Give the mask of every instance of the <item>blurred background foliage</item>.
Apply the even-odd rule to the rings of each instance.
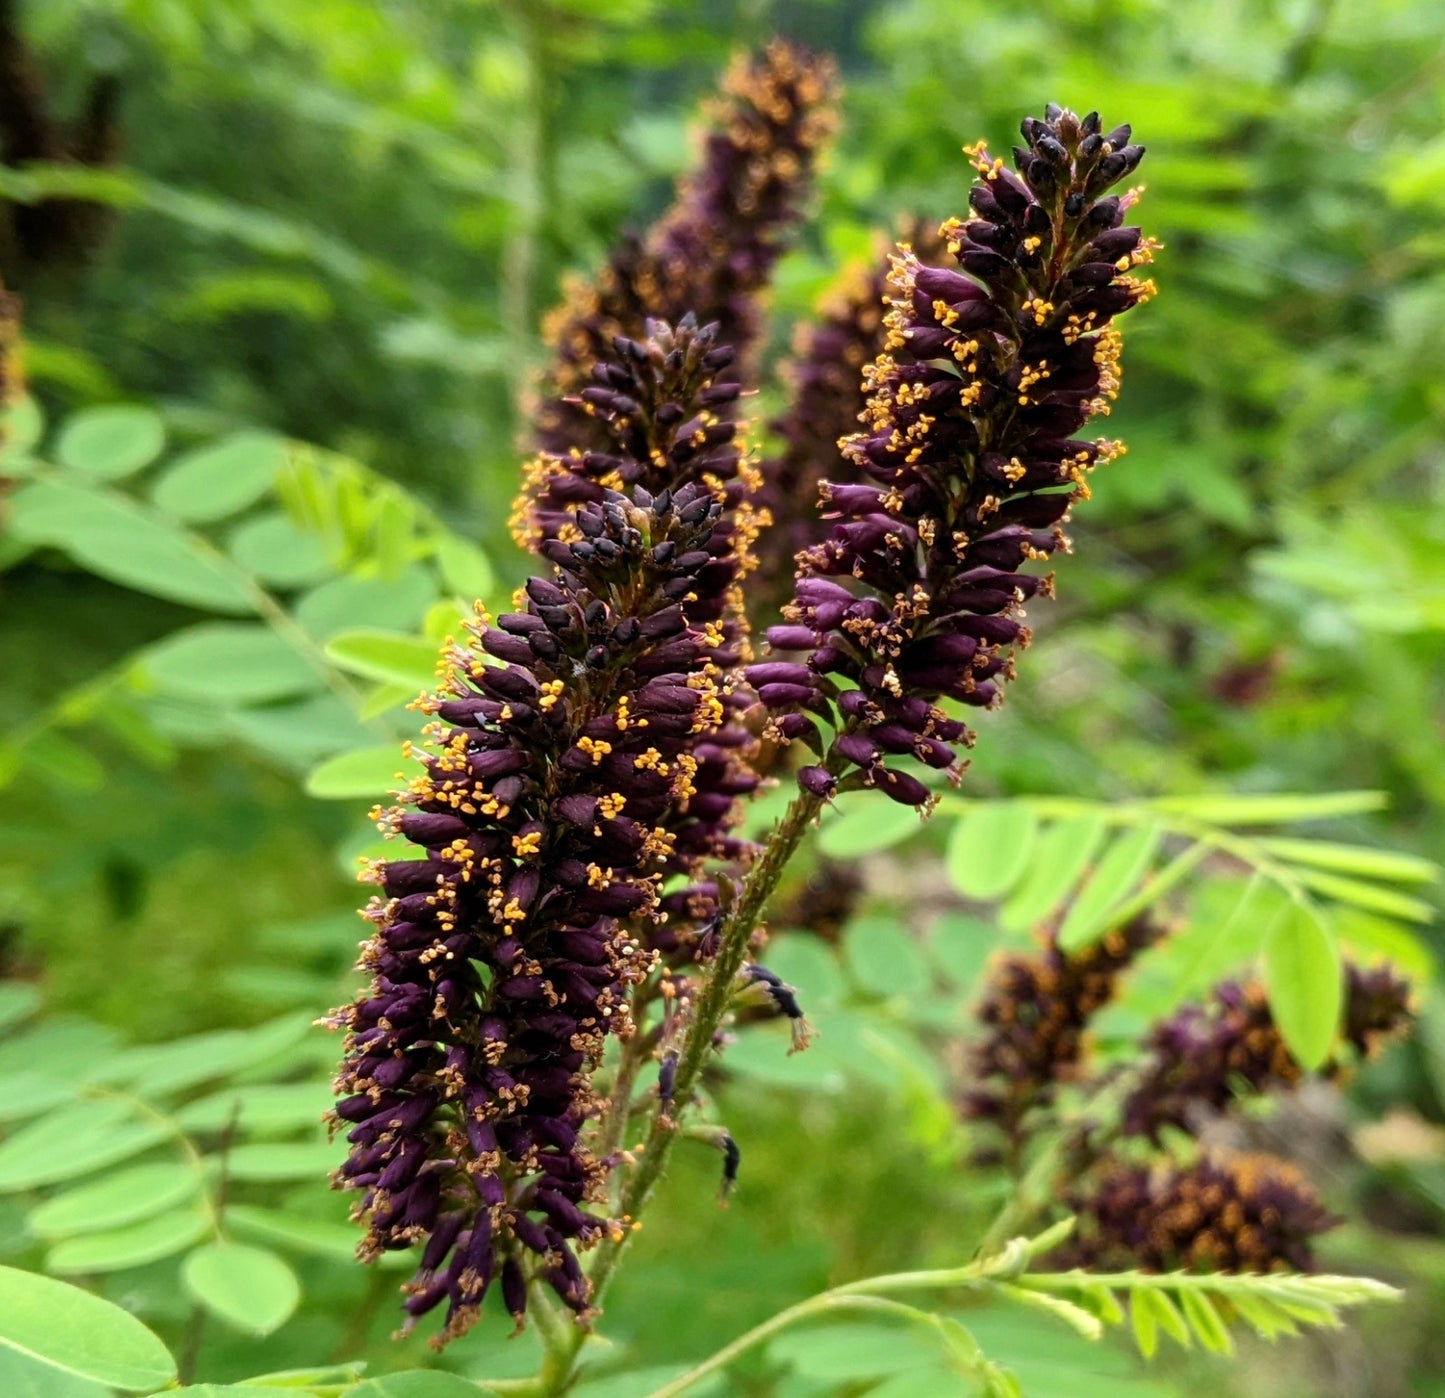
[[[1331,836],[1430,857],[1442,848],[1445,783],[1445,340],[1445,18],[1430,0],[1113,0],[312,0],[48,0],[0,6],[9,63],[22,42],[49,119],[71,144],[0,164],[4,283],[24,297],[27,376],[38,410],[17,414],[1,512],[0,964],[13,1022],[83,1041],[142,1096],[145,1046],[220,1028],[285,1025],[346,999],[366,796],[385,787],[436,646],[476,595],[500,601],[525,570],[505,531],[540,320],[566,271],[594,267],[621,229],[652,217],[688,160],[690,111],[730,52],[780,31],[837,54],[846,85],[843,129],[806,232],[775,283],[773,355],[843,267],[901,214],[958,212],[969,178],[958,145],[985,135],[1005,150],[1020,114],[1054,100],[1130,121],[1149,149],[1144,223],[1164,240],[1158,300],[1127,334],[1126,391],[1108,431],[1130,444],[1079,514],[1058,604],[1034,609],[1039,639],[1006,712],[985,721],[966,794],[1130,798],[1210,792],[1381,790],[1389,808],[1348,811]],[[867,937],[786,939],[773,961],[821,1004],[825,1052],[790,1060],[743,1045],[719,1102],[745,1150],[744,1183],[729,1214],[713,1207],[717,1160],[686,1154],[608,1306],[608,1336],[632,1365],[692,1359],[831,1277],[957,1259],[989,1212],[992,1183],[969,1173],[936,1042],[962,1032],[967,991],[998,926],[941,881],[900,914],[915,848],[865,858]],[[1332,1267],[1391,1268],[1412,1300],[1339,1342],[1311,1341],[1209,1377],[1249,1394],[1445,1394],[1438,1310],[1445,1298],[1445,1011],[1425,986],[1418,1039],[1331,1102],[1317,1181],[1353,1221],[1326,1245]],[[300,1151],[235,1183],[258,1240],[290,1244],[306,1300],[267,1346],[272,1368],[364,1356],[374,1372],[426,1363],[420,1341],[390,1345],[392,1276],[339,1265],[344,1206],[317,1181],[314,1117],[291,1110],[269,1128]],[[1174,1393],[1200,1378],[1182,1359],[1142,1376],[1125,1359],[1006,1315],[979,1318],[979,1337],[1045,1394]],[[759,1398],[924,1392],[889,1340],[840,1378],[833,1347],[799,1336],[731,1380]],[[179,1330],[191,1311],[170,1258],[72,1269]],[[284,1086],[318,1081],[334,1044],[299,1033],[249,1064],[220,1053],[212,1070]],[[533,1353],[494,1316],[446,1360],[472,1372],[527,1373]],[[216,1325],[205,1339],[203,1378],[252,1372],[251,1340]],[[1373,937],[1428,982],[1438,938],[1386,928]],[[0,1206],[2,1260],[35,1262],[38,1236],[11,1201]],[[1365,1164],[1345,1146],[1351,1126],[1388,1107],[1399,1129]],[[67,255],[37,254],[35,214],[71,200]],[[156,1090],[166,1113],[195,1100],[205,1075]],[[213,1149],[226,1123],[202,1116],[196,1132]],[[934,968],[910,960],[926,927]]]

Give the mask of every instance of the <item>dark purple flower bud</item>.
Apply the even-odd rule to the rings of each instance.
[[[823,800],[830,800],[837,790],[837,781],[825,768],[814,766],[801,768],[798,772],[797,777],[800,787],[809,794]]]

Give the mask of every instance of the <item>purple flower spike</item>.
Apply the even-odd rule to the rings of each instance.
[[[475,624],[471,646],[451,649],[448,681],[424,706],[433,714],[423,769],[379,823],[417,844],[415,857],[377,865],[368,874],[382,889],[366,912],[378,929],[362,953],[372,984],[336,1021],[349,1031],[337,1088],[351,1151],[337,1184],[362,1192],[356,1215],[367,1225],[363,1257],[424,1242],[419,1271],[407,1287],[409,1323],[445,1302],[441,1344],[468,1329],[498,1276],[507,1307],[521,1317],[528,1272],[550,1284],[564,1304],[585,1316],[590,1301],[576,1253],[623,1226],[591,1211],[606,1195],[605,1167],[586,1147],[583,1131],[596,1109],[589,1082],[609,1034],[631,1034],[629,993],[658,963],[643,933],[664,917],[661,884],[735,848],[726,824],[735,796],[752,788],[735,763],[728,728],[736,650],[719,618],[715,575],[733,576],[735,524],[714,488],[693,482],[654,496],[639,485],[628,495],[604,488],[582,501],[548,549],[554,572],[528,582],[513,613]],[[663,328],[658,339],[623,351],[647,364],[689,340]]]
[[[1014,174],[978,146],[969,150],[981,178],[971,192],[972,218],[945,223],[941,234],[959,270],[927,265],[905,244],[893,259],[884,349],[865,371],[864,428],[841,443],[854,480],[822,488],[824,513],[834,521],[828,538],[798,556],[798,581],[775,644],[806,651],[814,693],[807,698],[794,683],[761,698],[771,710],[831,713],[854,732],[890,731],[887,755],[910,755],[957,778],[957,748],[972,741],[967,727],[940,708],[942,699],[980,708],[996,705],[1029,633],[1021,620],[1026,600],[1051,590],[1050,580],[1019,571],[1067,546],[1062,527],[1072,502],[1087,495],[1086,474],[1123,450],[1117,443],[1074,436],[1092,416],[1107,412],[1118,387],[1119,338],[1112,317],[1147,299],[1154,288],[1129,274],[1152,258],[1153,244],[1121,221],[1137,196],[1105,197],[1107,188],[1133,171],[1143,149],[1100,136],[1098,119],[1051,107],[1045,120],[1027,120]],[[927,801],[927,788],[882,757],[849,755],[867,783],[910,805]],[[841,692],[835,674],[855,685]]]

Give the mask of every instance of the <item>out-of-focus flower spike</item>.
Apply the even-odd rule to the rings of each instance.
[[[1315,1271],[1313,1240],[1338,1224],[1303,1175],[1287,1162],[1268,1155],[1215,1154],[1183,1166],[1168,1161],[1154,1166],[1121,1162],[1112,1156],[1070,1189],[1062,1202],[1077,1218],[1075,1233],[1049,1264],[1101,1271],[1125,1270],[1254,1273]]]
[[[1052,932],[1039,953],[1000,955],[991,967],[984,994],[975,1014],[985,1033],[970,1049],[969,1084],[962,1101],[966,1118],[996,1125],[1015,1149],[1022,1144],[1032,1113],[1051,1104],[1058,1084],[1077,1078],[1083,1065],[1089,1021],[1114,997],[1121,978],[1137,957],[1164,936],[1164,928],[1148,916],[1139,916],[1076,954],[1062,952]]]
[[[1123,1104],[1123,1130],[1158,1142],[1167,1126],[1191,1130],[1207,1117],[1225,1111],[1245,1090],[1257,1094],[1293,1087],[1304,1075],[1274,1022],[1264,988],[1258,984],[1225,983],[1215,988],[1206,1005],[1189,1005],[1153,1029],[1146,1042],[1149,1057],[1146,1075]],[[1370,1056],[1407,1030],[1413,1016],[1410,984],[1387,967],[1365,970],[1347,963],[1343,1038],[1359,1056]],[[1331,1077],[1343,1073],[1348,1065],[1338,1058],[1324,1068]]]
[[[788,42],[776,41],[759,54],[739,57],[726,75],[719,96],[708,107],[709,128],[698,167],[679,184],[673,204],[643,238],[628,238],[594,281],[570,282],[565,303],[550,317],[545,331],[554,348],[554,361],[538,387],[534,423],[535,446],[554,458],[606,449],[606,436],[582,406],[581,395],[618,335],[639,337],[649,316],[675,322],[688,312],[720,327],[719,341],[747,360],[760,330],[759,299],[791,238],[810,195],[820,157],[836,127],[836,84],[831,62]],[[513,527],[528,546],[546,530],[534,516],[533,502],[545,483],[545,472],[533,473],[517,503]],[[717,410],[725,417],[734,410],[726,403]]]

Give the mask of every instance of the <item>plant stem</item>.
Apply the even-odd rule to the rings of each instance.
[[[645,1398],[675,1398],[702,1379],[730,1364],[733,1360],[797,1322],[829,1314],[837,1310],[864,1306],[874,1310],[884,1307],[915,1320],[921,1317],[910,1308],[879,1300],[886,1294],[927,1289],[949,1289],[974,1286],[1000,1276],[1020,1273],[1034,1254],[1053,1245],[1066,1229],[1059,1228],[1035,1240],[1019,1239],[1007,1249],[956,1268],[879,1275],[834,1287],[782,1311],[742,1335],[687,1372],[649,1394]]]
[[[1112,1136],[1118,1124],[1113,1121],[1108,1129],[1085,1135],[1090,1125],[1115,1116],[1118,1108],[1140,1080],[1140,1070],[1134,1069],[1120,1074],[1098,1091],[1069,1119],[1061,1124],[1041,1153],[1025,1173],[981,1239],[978,1249],[985,1254],[997,1251],[1009,1238],[1026,1231],[1034,1216],[1053,1201],[1055,1182],[1072,1155],[1080,1161],[1092,1160]]]
[[[777,824],[761,858],[750,869],[719,931],[720,946],[695,1007],[676,1073],[674,1118],[680,1119],[691,1100],[729,1004],[735,978],[743,962],[757,923],[787,864],[822,806],[820,799],[800,791]],[[637,1149],[641,1159],[623,1187],[619,1209],[626,1232],[605,1238],[597,1247],[590,1273],[594,1306],[600,1301],[640,1216],[655,1189],[679,1132],[676,1124],[655,1111],[646,1140]],[[554,1352],[550,1346],[544,1376],[557,1375],[541,1392],[550,1395],[563,1393],[575,1378],[576,1357],[587,1334],[580,1325],[566,1330],[564,1344]]]

